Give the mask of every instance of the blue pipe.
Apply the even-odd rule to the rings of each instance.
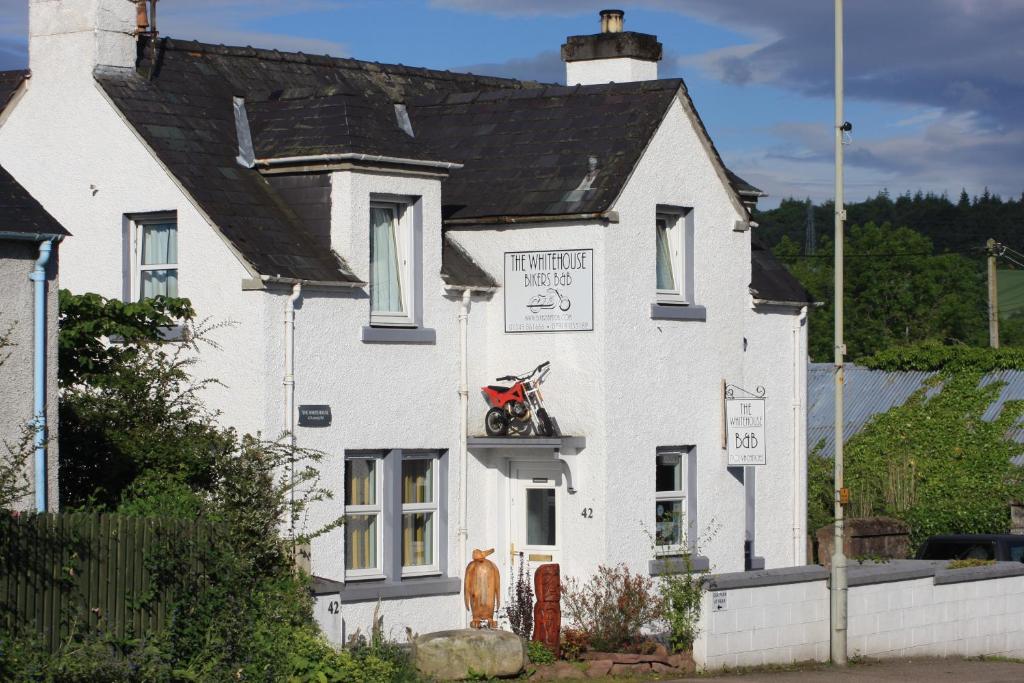
[[[35,295],[34,306],[34,376],[33,380],[34,400],[34,436],[35,458],[34,464],[35,484],[35,505],[37,512],[47,512],[47,458],[46,435],[47,428],[46,411],[46,355],[47,341],[46,308],[47,284],[46,267],[51,257],[53,243],[50,239],[40,242],[38,257],[29,278],[34,282]]]

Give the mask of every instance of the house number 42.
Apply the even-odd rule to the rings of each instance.
[[[588,507],[582,508],[581,517],[588,519],[593,519],[593,509]]]

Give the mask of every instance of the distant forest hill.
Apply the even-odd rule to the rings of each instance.
[[[957,252],[978,254],[983,250],[987,239],[992,238],[1024,253],[1024,194],[1018,199],[1005,200],[986,191],[980,196],[971,197],[964,191],[954,204],[945,194],[906,193],[893,199],[887,191],[865,201],[847,205],[847,225],[884,224],[910,228],[930,239],[936,253]],[[806,228],[808,216],[808,200],[785,199],[777,209],[756,212],[755,220],[760,224],[755,233],[768,247],[774,247],[785,236],[802,247],[806,242]],[[813,208],[816,235],[819,243],[822,236],[832,236],[834,229],[834,203],[828,202]]]
[[[963,193],[957,203],[933,194],[902,195],[893,200],[885,191],[873,199],[848,205],[845,270],[846,343],[851,361],[893,348],[929,342],[983,346],[989,342],[985,261],[987,240],[991,237],[1010,248],[999,257],[1000,338],[1004,346],[1024,346],[1024,270],[1007,271],[1024,263],[1024,199],[1006,201],[987,192],[973,199]],[[777,209],[757,212],[755,234],[822,305],[810,315],[809,352],[813,361],[829,361],[833,354],[833,203],[809,207],[807,202],[787,198]],[[809,253],[806,237],[809,209],[814,215],[816,236],[813,253]]]

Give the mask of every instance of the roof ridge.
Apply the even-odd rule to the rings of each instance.
[[[371,70],[403,71],[410,74],[428,75],[435,78],[451,78],[455,80],[475,80],[488,82],[514,89],[530,84],[547,85],[532,81],[454,71],[362,60],[351,57],[339,57],[328,55],[319,55],[260,48],[249,46],[231,46],[163,36],[159,38],[162,50],[185,52],[193,52],[264,60]],[[140,54],[146,54],[144,50]]]
[[[471,103],[482,99],[519,99],[533,97],[565,97],[604,94],[610,91],[629,91],[658,92],[677,89],[684,84],[683,78],[667,78],[648,81],[636,81],[620,83],[615,82],[583,85],[539,84],[532,82],[520,82],[525,86],[518,89],[476,90],[453,93],[435,93],[411,98],[407,104],[420,107],[442,106]]]

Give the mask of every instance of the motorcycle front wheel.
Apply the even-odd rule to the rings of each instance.
[[[509,421],[503,409],[495,407],[490,409],[485,416],[485,429],[488,436],[503,436],[507,435],[509,426]]]
[[[544,408],[537,409],[538,430],[541,436],[550,437],[554,435],[554,426],[552,420]]]

